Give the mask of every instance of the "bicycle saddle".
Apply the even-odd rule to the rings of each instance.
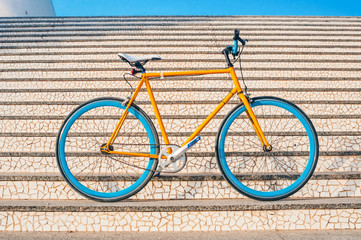
[[[161,60],[161,57],[157,55],[153,55],[139,56],[130,56],[122,53],[118,53],[118,56],[124,61],[126,61],[130,63],[143,62],[147,62],[151,60]]]

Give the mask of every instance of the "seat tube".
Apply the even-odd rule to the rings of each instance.
[[[150,100],[154,110],[154,112],[156,116],[164,141],[165,144],[168,145],[170,144],[165,128],[161,117],[159,111],[157,104],[152,91],[148,78],[145,78],[145,83],[148,93]],[[168,152],[171,153],[171,152],[170,148]]]

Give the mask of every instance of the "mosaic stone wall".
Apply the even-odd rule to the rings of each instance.
[[[115,212],[111,213],[91,212],[25,212],[0,212],[0,231],[111,231],[216,231],[259,230],[306,230],[347,229],[360,229],[361,225],[361,211],[358,209],[339,209],[335,210],[329,209],[323,210],[289,210],[267,211],[233,211],[189,212]]]
[[[181,181],[177,180],[169,181],[162,181],[152,180],[146,187],[130,199],[137,200],[156,200],[179,199],[220,199],[247,198],[236,191],[225,181]],[[0,181],[0,199],[45,200],[67,200],[86,199],[69,187],[66,182],[62,181]],[[306,198],[319,198],[342,197],[361,197],[361,180],[357,179],[333,179],[331,180],[311,180],[299,191],[291,197],[295,199]]]
[[[116,53],[121,52],[131,55],[161,55],[163,61],[151,62],[146,65],[149,71],[171,71],[222,68],[226,65],[220,50],[232,43],[233,28],[240,28],[242,37],[249,40],[242,56],[243,73],[251,96],[277,96],[294,102],[309,115],[318,133],[321,153],[316,171],[318,175],[291,198],[361,197],[361,178],[357,176],[361,170],[361,108],[360,81],[361,55],[360,40],[361,22],[360,18],[336,17],[234,17],[128,17],[108,18],[0,19],[0,121],[0,199],[17,200],[25,199],[36,200],[83,200],[61,178],[55,159],[55,142],[59,128],[66,116],[78,105],[93,98],[109,96],[125,98],[129,93],[129,87],[122,79],[122,75],[130,70],[128,65],[120,61]],[[148,213],[144,212],[93,212],[20,212],[0,211],[0,231],[172,231],[291,229],[351,229],[360,228],[360,211],[356,209],[337,210],[308,210],[189,212]],[[220,75],[180,78],[153,79],[151,84],[172,143],[180,145],[225,96],[233,86],[228,76]],[[190,199],[214,199],[245,198],[236,192],[223,180],[207,180],[200,181],[182,180],[182,174],[172,180],[156,178],[131,200]],[[216,133],[225,115],[239,103],[234,98],[203,131],[202,140],[189,152],[187,166],[181,173],[186,176],[193,175],[221,174],[214,155]],[[150,117],[159,131],[146,91],[141,91],[136,102]],[[130,78],[130,83],[135,87],[138,80]]]

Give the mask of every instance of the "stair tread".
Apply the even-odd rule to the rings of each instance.
[[[165,212],[184,211],[188,212],[193,211],[236,211],[263,210],[308,209],[361,209],[361,198],[357,197],[347,197],[343,198],[325,198],[303,199],[286,199],[278,201],[270,201],[266,202],[247,199],[225,199],[213,200],[214,199],[201,200],[128,200],[110,203],[98,202],[87,200],[0,200],[0,211],[38,212],[133,212]]]
[[[219,173],[183,173],[171,174],[163,173],[159,176],[154,176],[151,181],[225,181],[224,177]],[[23,173],[25,172],[17,173],[0,173],[0,181],[65,181],[63,176],[59,173]],[[316,180],[325,180],[348,179],[361,179],[361,171],[356,171],[354,172],[315,172],[311,179]],[[256,175],[253,179],[257,179]]]
[[[34,152],[26,151],[20,152],[22,151],[16,152],[6,152],[2,151],[4,152],[0,152],[0,157],[55,157],[55,152]],[[319,156],[357,156],[361,155],[361,151],[355,151],[346,150],[342,151],[321,151],[319,152]],[[215,156],[215,155],[214,151],[210,152],[189,152],[186,154],[190,157],[211,157]],[[250,156],[256,156],[260,154],[260,153],[247,152],[249,157]]]

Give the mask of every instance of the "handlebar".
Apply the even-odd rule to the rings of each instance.
[[[244,45],[245,47],[246,42],[248,42],[248,40],[244,40],[239,37],[239,31],[240,30],[236,29],[234,31],[234,36],[233,38],[234,42],[234,46],[227,46],[223,51],[222,49],[222,54],[225,56],[228,67],[232,67],[233,65],[230,60],[229,57],[229,53],[233,53],[231,54],[235,57],[238,53],[239,55],[238,48],[238,41],[240,41],[243,47]]]
[[[236,43],[237,41],[237,47],[238,45],[238,41],[240,41],[244,47],[244,44],[245,46],[247,40],[244,40],[239,37],[239,30],[237,29],[234,30],[234,35],[233,39],[235,42]]]

